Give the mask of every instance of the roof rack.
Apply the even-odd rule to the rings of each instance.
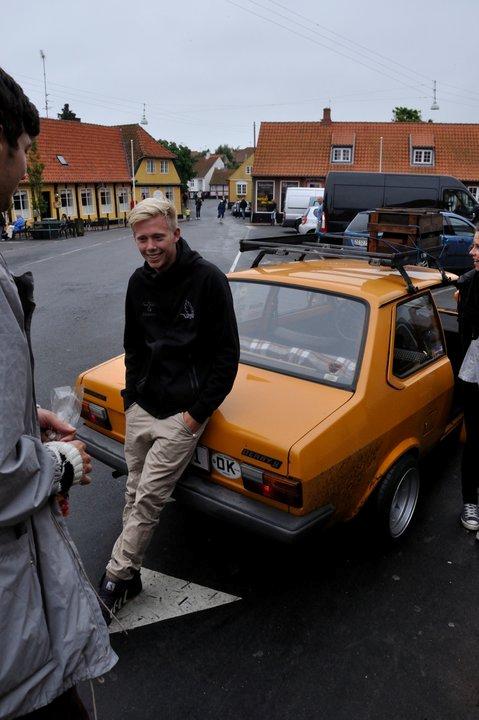
[[[257,267],[266,255],[274,255],[281,257],[288,255],[297,255],[296,260],[301,261],[305,259],[339,258],[356,259],[361,260],[373,265],[389,267],[398,271],[406,284],[408,293],[413,293],[417,291],[406,269],[406,265],[416,265],[420,262],[432,262],[441,273],[443,284],[451,284],[444,270],[440,266],[438,260],[420,248],[411,246],[406,250],[402,249],[399,251],[393,248],[391,253],[366,251],[362,249],[327,243],[302,241],[298,243],[285,243],[283,237],[249,240],[240,240],[240,253],[257,249],[258,253],[251,264],[252,268]]]

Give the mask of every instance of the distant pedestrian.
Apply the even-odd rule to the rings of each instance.
[[[270,219],[271,225],[276,225],[277,205],[275,201],[272,201],[270,205],[270,214],[271,212]]]
[[[200,219],[201,213],[201,209],[203,201],[202,201],[201,197],[197,197],[195,201],[196,219]]]
[[[246,216],[246,211],[248,203],[247,202],[245,198],[244,198],[240,201],[239,206],[241,213],[242,219],[245,220]]]
[[[226,207],[226,201],[223,199],[219,202],[218,207],[218,218],[220,223],[224,222],[223,221]]]

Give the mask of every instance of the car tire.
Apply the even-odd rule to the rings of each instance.
[[[406,455],[395,463],[386,474],[377,489],[375,500],[375,511],[379,533],[389,541],[396,542],[403,538],[411,525],[416,508],[420,486],[420,476],[417,461],[412,455]]]

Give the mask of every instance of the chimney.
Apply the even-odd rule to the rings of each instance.
[[[323,109],[323,117],[321,121],[321,124],[328,125],[332,124],[331,115],[331,109],[328,107],[324,108]]]

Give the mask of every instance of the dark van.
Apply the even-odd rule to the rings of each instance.
[[[479,219],[479,206],[474,197],[460,181],[453,177],[442,175],[403,174],[354,172],[330,172],[326,178],[323,203],[324,220],[327,232],[342,232],[358,212],[377,207],[432,207],[458,214],[474,222]]]

